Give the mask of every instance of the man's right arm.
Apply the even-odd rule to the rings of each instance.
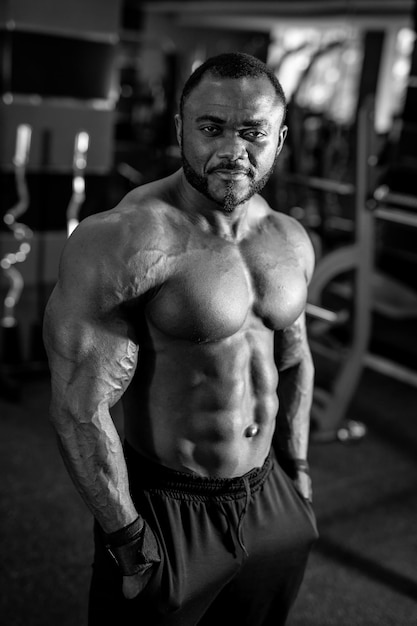
[[[122,313],[123,298],[132,291],[119,258],[117,232],[90,221],[81,224],[71,237],[62,255],[59,280],[46,307],[44,322],[44,339],[51,371],[52,392],[50,416],[57,435],[60,450],[72,480],[103,531],[123,574],[123,592],[127,598],[135,597],[143,585],[143,573],[154,562],[159,561],[158,548],[152,532],[138,513],[130,496],[127,469],[121,442],[110,414],[110,408],[120,399],[133,377],[137,363],[138,349],[127,321]],[[150,285],[135,282],[136,294],[140,286],[144,293]],[[147,277],[150,273],[144,268],[143,275]]]
[[[45,311],[44,335],[51,373],[52,393],[50,411],[50,417],[58,438],[59,447],[68,471],[78,490],[105,533],[111,533],[129,524],[138,516],[129,494],[127,473],[121,442],[110,414],[110,408],[116,403],[131,380],[136,366],[137,346],[129,339],[126,324],[120,319],[95,319],[96,314],[89,310],[88,298],[80,285],[69,292],[65,277],[58,282]]]

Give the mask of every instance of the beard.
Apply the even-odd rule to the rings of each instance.
[[[208,182],[208,177],[198,174],[191,165],[185,156],[183,148],[181,148],[181,156],[184,173],[187,180],[191,186],[210,200],[214,202],[222,208],[224,212],[229,214],[233,212],[237,206],[246,202],[253,196],[258,193],[264,188],[270,177],[274,169],[278,156],[278,151],[275,157],[274,161],[267,173],[258,180],[254,180],[254,175],[252,171],[248,171],[247,175],[249,179],[249,187],[245,193],[239,194],[237,190],[237,182],[232,180],[228,181],[225,185],[225,191],[222,199],[218,199],[210,192]],[[223,169],[227,169],[231,171],[242,168],[229,164],[221,164],[217,167]]]

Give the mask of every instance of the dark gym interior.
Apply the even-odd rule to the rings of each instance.
[[[68,4],[49,0],[0,0],[0,425],[0,536],[2,551],[0,570],[0,625],[9,626],[85,626],[92,551],[92,519],[64,468],[48,418],[49,374],[41,333],[44,308],[57,278],[60,254],[66,239],[79,222],[87,216],[112,208],[132,188],[176,171],[181,166],[173,121],[180,90],[190,72],[211,55],[237,50],[255,55],[274,69],[287,94],[289,135],[274,172],[263,192],[271,206],[300,220],[310,234],[317,258],[307,304],[308,331],[316,372],[309,457],[320,538],[313,550],[302,588],[287,626],[417,626],[417,12],[415,0],[232,0],[218,1],[74,0]],[[122,431],[120,410],[116,407],[113,419]]]

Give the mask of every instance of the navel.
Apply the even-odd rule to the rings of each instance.
[[[255,424],[251,424],[244,430],[245,437],[250,438],[254,437],[258,434],[259,430],[259,426]]]

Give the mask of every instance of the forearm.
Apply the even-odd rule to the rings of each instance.
[[[279,408],[274,439],[274,446],[279,456],[295,459],[306,459],[308,450],[310,421],[310,414],[314,381],[314,368],[310,352],[306,350],[302,360],[296,364],[280,372],[280,377],[278,389],[279,403]]]
[[[110,416],[107,411],[93,420],[84,421],[68,414],[52,415],[52,421],[58,437],[59,447],[68,471],[77,489],[90,510],[102,528],[104,532],[111,533],[131,523],[138,515],[130,495],[129,488],[127,470],[121,442]]]

